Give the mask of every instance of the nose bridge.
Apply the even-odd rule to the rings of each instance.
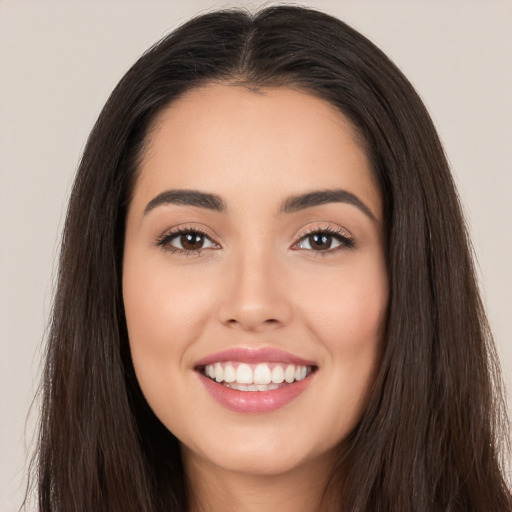
[[[231,259],[228,271],[227,285],[220,310],[221,320],[224,324],[249,330],[262,330],[279,326],[288,322],[291,314],[291,306],[284,281],[284,276],[279,267],[277,256],[269,246],[264,247],[248,247],[235,253]]]

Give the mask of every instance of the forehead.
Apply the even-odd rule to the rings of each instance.
[[[167,188],[191,188],[216,192],[228,196],[232,193],[238,196],[245,191],[252,195],[262,192],[267,197],[280,191],[298,194],[314,189],[342,187],[362,195],[380,211],[380,198],[367,157],[356,131],[348,119],[329,103],[305,92],[283,87],[254,91],[242,86],[222,84],[212,84],[189,91],[162,111],[149,131],[134,194],[154,195]]]

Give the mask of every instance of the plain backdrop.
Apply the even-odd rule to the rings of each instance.
[[[181,1],[53,1],[0,0],[0,469],[0,511],[16,511],[22,499],[29,458],[32,450],[37,404],[28,412],[37,386],[47,318],[50,308],[59,240],[72,179],[89,132],[101,108],[116,83],[142,52],[173,28],[195,14],[218,7],[239,6],[258,7],[261,2],[195,0]],[[429,109],[443,141],[459,190],[473,237],[485,302],[500,350],[508,388],[512,390],[512,227],[512,4],[509,0],[391,1],[359,1],[312,0],[299,2],[338,16],[368,36],[394,60],[414,84]]]

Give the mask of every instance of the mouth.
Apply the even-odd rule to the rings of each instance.
[[[287,363],[271,362],[264,362],[256,364],[252,364],[236,361],[219,361],[201,366],[196,368],[204,377],[225,387],[244,392],[266,392],[276,390],[304,380],[318,368],[313,365],[308,365]]]
[[[207,392],[216,402],[225,408],[238,413],[268,413],[284,407],[302,394],[314,380],[314,376],[318,370],[318,366],[311,361],[305,360],[283,351],[270,348],[255,349],[233,348],[210,356],[197,362],[194,368]]]

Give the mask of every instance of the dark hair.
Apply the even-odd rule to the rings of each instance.
[[[512,504],[500,458],[500,443],[504,443],[507,426],[495,351],[478,293],[467,234],[458,199],[439,138],[424,106],[407,79],[376,46],[341,21],[315,10],[281,5],[263,10],[252,16],[241,10],[219,11],[197,17],[175,30],[143,55],[126,74],[110,96],[88,140],[72,192],[63,237],[59,272],[42,389],[43,396],[38,465],[40,511],[186,511],[188,500],[178,441],[153,414],[141,393],[131,363],[121,289],[121,274],[126,211],[149,129],[160,111],[187,91],[212,82],[234,83],[253,88],[281,86],[298,89],[328,101],[350,119],[362,138],[384,201],[387,266],[390,286],[389,311],[381,365],[363,417],[344,444],[330,483],[337,492],[341,511],[510,511]]]

